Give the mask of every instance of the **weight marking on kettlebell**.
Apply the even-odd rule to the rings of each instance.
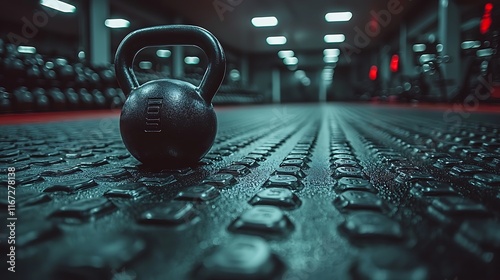
[[[160,125],[161,108],[163,100],[163,98],[149,98],[148,101],[146,112],[146,116],[145,123],[146,127],[144,131],[148,133],[156,133],[161,132]]]

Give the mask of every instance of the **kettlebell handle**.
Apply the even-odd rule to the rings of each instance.
[[[208,57],[209,63],[200,84],[197,89],[202,97],[209,105],[213,98],[224,78],[226,67],[226,60],[224,52],[218,40],[208,31],[200,27],[188,25],[167,25],[146,28],[137,30],[132,32],[123,39],[117,50],[115,58],[115,67],[116,77],[120,86],[127,97],[132,90],[140,86],[140,85],[133,71],[133,62],[136,55],[139,51],[147,47],[155,46],[176,45],[192,45],[200,47]]]

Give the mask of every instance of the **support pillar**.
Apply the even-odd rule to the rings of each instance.
[[[172,47],[172,72],[173,78],[179,79],[183,77],[184,75],[184,46],[180,46],[176,45]],[[175,24],[182,24],[182,19],[177,17],[174,21]]]
[[[322,78],[321,77],[319,84],[319,96],[318,101],[321,103],[325,103],[327,99],[327,88],[328,86],[327,81],[326,81]],[[320,77],[322,76],[320,73]]]
[[[249,84],[249,64],[248,55],[243,55],[241,60],[240,71],[241,80],[241,84],[245,89]]]
[[[450,99],[454,92],[458,87],[460,83],[461,70],[460,59],[460,11],[458,6],[455,1],[441,0],[439,1],[438,16],[438,42],[443,45],[443,50],[440,55],[450,55],[450,63],[442,64],[442,67],[445,79],[450,81],[447,87],[447,99]]]
[[[109,16],[109,6],[110,8],[109,0],[90,0],[89,11],[89,21],[90,61],[93,66],[105,65],[111,63],[111,41],[109,28],[105,26],[104,22]]]
[[[280,70],[276,68],[272,70],[272,102],[275,103],[281,103],[281,91],[280,74]]]
[[[402,75],[407,76],[412,75],[413,73],[413,69],[414,67],[411,58],[410,54],[411,56],[410,50],[408,47],[408,35],[407,26],[406,24],[402,24],[400,25],[399,48],[399,54],[400,68],[399,68]]]
[[[386,89],[389,87],[390,71],[390,47],[386,45],[381,48],[378,69],[380,84],[382,89]]]
[[[173,46],[172,57],[172,68],[173,77],[176,78],[182,78],[184,75],[184,47],[182,46]]]

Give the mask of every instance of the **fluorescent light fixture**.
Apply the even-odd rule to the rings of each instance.
[[[158,51],[157,49],[156,55],[161,58],[167,58],[171,56],[171,51],[167,49],[159,49]]]
[[[329,81],[333,80],[333,74],[329,75],[331,74],[323,74],[322,76],[323,80]]]
[[[286,65],[294,65],[298,64],[298,58],[294,57],[286,57],[283,59],[283,63]]]
[[[267,37],[266,42],[270,45],[282,45],[286,43],[287,41],[286,37],[284,36],[269,36],[271,37]]]
[[[338,62],[338,56],[325,56],[323,59],[325,63],[334,63]]]
[[[267,16],[269,17],[255,17],[251,19],[252,24],[256,27],[267,27],[276,26],[278,23],[278,21],[276,17],[272,16]]]
[[[488,49],[483,49],[476,51],[476,55],[477,57],[481,57],[492,56],[494,53],[492,48],[486,48]]]
[[[72,5],[61,1],[55,0],[41,0],[40,3],[42,5],[46,7],[51,8],[58,11],[65,13],[73,13],[76,11],[76,7]]]
[[[56,60],[55,60],[57,65],[62,66],[66,65],[67,63],[68,65],[68,61],[64,58],[56,58]]]
[[[422,52],[426,50],[426,45],[424,44],[414,44],[412,48],[414,52]]]
[[[332,74],[334,73],[334,69],[331,67],[325,67],[323,70],[323,74]]]
[[[436,57],[436,55],[434,54],[422,54],[419,59],[419,60],[421,64],[425,64],[435,59]]]
[[[333,80],[333,76],[334,72],[333,68],[325,67],[322,73],[322,76],[323,80],[328,81],[329,81]]]
[[[306,77],[306,74],[304,70],[298,70],[294,72],[294,74],[295,78],[299,79],[303,79],[301,78]]]
[[[352,17],[352,13],[350,12],[330,12],[325,15],[325,20],[328,22],[336,22],[349,21]]]
[[[230,71],[230,75],[229,75],[231,80],[234,81],[239,81],[241,77],[239,70],[235,69],[233,69]]]
[[[152,69],[152,62],[148,61],[141,61],[139,64],[139,68],[144,69],[142,70],[147,70]]]
[[[461,43],[461,48],[464,49],[479,48],[481,46],[481,42],[479,41],[465,41]]]
[[[304,77],[301,79],[301,83],[305,86],[307,87],[311,85],[311,81],[310,78],[306,77]]]
[[[19,53],[32,54],[36,53],[36,48],[31,46],[17,46],[19,47],[17,49]]]
[[[340,50],[338,49],[325,49],[323,52],[324,56],[328,56],[330,57],[335,56],[339,56],[340,52]]]
[[[200,61],[200,59],[196,56],[188,56],[184,58],[184,62],[187,64],[191,65],[195,65],[199,63]]]
[[[84,51],[80,51],[78,54],[78,58],[82,60],[86,58],[86,53]]]
[[[287,57],[291,57],[294,56],[294,52],[291,50],[282,50],[278,52],[278,56],[283,59],[283,58]]]
[[[436,47],[436,51],[438,52],[442,52],[444,48],[443,44],[437,44]]]
[[[344,42],[345,40],[345,35],[343,34],[328,34],[324,36],[324,41],[327,43],[335,43]]]
[[[130,26],[130,22],[128,20],[122,19],[106,19],[105,21],[105,25],[110,28],[126,28]]]

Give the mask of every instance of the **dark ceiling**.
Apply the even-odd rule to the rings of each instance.
[[[175,1],[141,0],[142,7],[150,9],[154,14],[164,10],[166,14],[176,14],[184,18],[183,22],[202,26],[213,32],[225,45],[244,53],[251,53],[274,52],[281,49],[291,49],[295,51],[321,51],[326,48],[338,47],[339,43],[329,44],[323,41],[324,35],[331,33],[341,33],[346,35],[346,43],[355,46],[354,38],[356,26],[363,30],[368,25],[375,30],[380,27],[380,34],[370,38],[372,46],[388,35],[396,31],[400,23],[404,18],[416,13],[417,4],[428,1],[406,0],[339,0],[335,1],[313,0],[219,0],[189,0]],[[373,14],[388,10],[388,3],[394,3],[402,12],[391,15],[388,25],[384,26],[376,23]],[[327,12],[336,12],[339,11],[350,11],[354,15],[349,22],[326,22],[324,17]],[[277,26],[256,28],[251,23],[251,19],[257,16],[276,16],[279,22]],[[266,37],[275,35],[283,35],[287,37],[287,43],[282,46],[269,46],[266,42]]]
[[[328,44],[323,41],[324,34],[341,33],[346,35],[346,44],[362,49],[377,47],[382,42],[386,44],[397,34],[401,22],[417,15],[424,9],[430,6],[437,8],[437,0],[428,1],[422,0],[338,0],[332,1],[314,0],[149,0],[110,0],[110,17],[124,17],[131,21],[130,28],[111,31],[113,50],[125,35],[132,30],[153,25],[179,23],[199,25],[209,30],[217,36],[225,48],[236,54],[267,54],[275,59],[278,50],[289,49],[295,51],[301,61],[315,67],[323,65],[323,48],[341,48],[347,46],[338,43]],[[50,20],[41,33],[46,34],[50,33],[78,41],[83,39],[79,35],[81,31],[83,13],[78,13],[88,0],[64,0],[78,6],[77,14],[59,14]],[[15,27],[7,27],[7,30],[20,30],[23,17],[31,17],[37,9],[40,9],[39,0],[14,0],[7,6],[0,10],[0,22],[7,24],[13,23]],[[257,28],[251,24],[251,19],[257,16],[276,16],[279,22],[277,26]],[[354,15],[349,22],[326,22],[325,13],[349,10]],[[379,34],[367,37],[371,44],[361,46],[355,42],[356,30],[363,30],[364,34],[367,27]],[[374,15],[383,13],[388,15],[388,5],[394,5],[402,11],[397,14],[391,14],[387,25],[378,23]],[[284,34],[287,38],[287,44],[278,46],[271,46],[266,43],[266,37]],[[50,41],[51,37],[38,36],[41,40]]]
[[[340,44],[328,44],[323,41],[323,35],[331,33],[342,33],[346,35],[346,43],[354,45],[355,28],[365,29],[368,23],[373,29],[378,27],[372,13],[379,13],[383,10],[387,11],[388,3],[400,3],[402,12],[396,15],[392,15],[388,26],[378,25],[381,33],[371,38],[372,46],[389,34],[396,31],[399,24],[405,17],[416,13],[416,5],[422,1],[412,0],[339,0],[335,1],[313,0],[183,0],[176,1],[168,0],[162,1],[154,0],[110,0],[112,5],[111,14],[129,16],[132,23],[131,29],[144,25],[167,24],[178,22],[203,26],[216,35],[224,45],[243,53],[252,53],[273,52],[280,49],[291,49],[297,51],[321,51],[325,48],[338,46]],[[18,0],[10,3],[0,11],[1,21],[6,22],[19,22],[22,17],[32,15],[39,5],[37,0]],[[66,15],[61,13],[55,18],[50,20],[49,25],[43,28],[62,34],[71,35],[78,31],[78,22],[73,15]],[[353,13],[352,19],[348,22],[339,22],[329,23],[324,20],[326,12],[349,11]],[[276,16],[279,22],[277,26],[256,28],[251,23],[251,19],[256,16]],[[269,46],[266,42],[266,36],[283,35],[287,37],[287,43],[282,46]],[[79,0],[65,0],[78,6]]]

